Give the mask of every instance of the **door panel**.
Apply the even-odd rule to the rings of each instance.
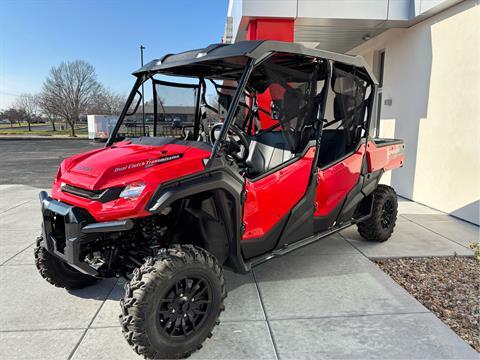
[[[316,193],[316,209],[314,215],[316,217],[325,217],[331,214],[332,211],[337,208],[346,196],[355,185],[357,183],[361,169],[363,158],[365,151],[365,146],[363,143],[357,150],[345,159],[326,168],[317,172],[318,182]],[[336,219],[333,218],[331,223]],[[332,225],[328,224],[327,228]]]
[[[287,216],[296,203],[298,203],[305,193],[308,185],[316,149],[313,147],[307,151],[303,157],[292,163],[256,181],[246,180],[246,199],[244,207],[243,221],[245,225],[245,230],[242,239],[247,241],[264,237],[278,223]]]

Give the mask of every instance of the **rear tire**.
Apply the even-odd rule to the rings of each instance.
[[[362,237],[369,241],[379,242],[383,242],[389,239],[393,233],[397,218],[398,206],[397,195],[392,187],[385,185],[378,185],[373,194],[373,205],[371,217],[364,221],[357,224],[358,231]]]
[[[204,340],[212,335],[211,330],[219,323],[218,319],[224,308],[223,302],[226,296],[223,271],[215,257],[200,247],[189,245],[176,245],[164,250],[155,258],[150,258],[140,267],[134,270],[132,280],[125,285],[125,293],[120,302],[122,312],[120,318],[123,334],[136,353],[150,359],[183,358],[200,349]]]
[[[36,245],[34,252],[36,266],[41,276],[52,285],[68,289],[80,289],[94,284],[98,280],[94,277],[84,274],[70,266],[58,258],[51,254],[42,246],[43,238],[41,236],[37,238]]]

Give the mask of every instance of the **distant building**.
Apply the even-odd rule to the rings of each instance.
[[[188,123],[193,123],[195,116],[195,107],[191,106],[158,106],[157,111],[158,116],[156,120],[160,123],[166,122],[171,123],[175,119],[179,119],[183,122]],[[153,105],[149,104],[145,104],[145,120],[149,123],[154,121],[154,109]],[[143,114],[140,107],[135,114],[127,117],[127,121],[133,121],[138,122],[142,122]]]

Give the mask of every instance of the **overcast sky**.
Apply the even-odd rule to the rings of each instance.
[[[228,0],[206,0],[106,1],[40,1],[10,1],[0,0],[0,109],[8,106],[15,101],[17,94],[39,91],[43,82],[51,67],[67,60],[84,59],[96,68],[99,80],[106,86],[121,93],[127,93],[133,84],[132,71],[139,67],[139,44],[146,46],[145,55],[145,63],[164,54],[177,52],[220,42],[223,34],[228,4]]]

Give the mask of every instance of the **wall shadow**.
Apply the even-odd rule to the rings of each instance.
[[[404,95],[402,103],[397,105],[402,108],[394,117],[396,119],[394,127],[394,137],[404,139],[406,144],[406,160],[403,168],[393,171],[391,175],[391,183],[400,195],[413,200],[417,160],[420,125],[420,121],[427,121],[432,61],[433,61],[432,48],[431,27],[419,34],[404,35],[408,37],[405,41],[412,41],[420,43],[415,46],[411,46],[412,51],[405,55],[405,59],[416,66],[412,66],[401,78],[400,83],[394,84],[395,88],[399,86]]]
[[[450,211],[450,215],[454,216],[461,219],[462,220],[472,223],[478,226],[480,226],[480,200],[476,200],[466,205],[451,212]],[[464,219],[470,219],[472,216],[473,213],[473,219],[476,219],[476,222],[472,222]],[[479,240],[480,242],[480,239],[476,239]]]

